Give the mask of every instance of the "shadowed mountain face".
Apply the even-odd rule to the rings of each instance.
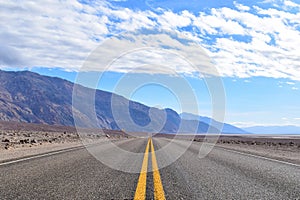
[[[59,78],[52,78],[41,76],[37,74],[29,72],[8,72],[0,71],[0,119],[7,121],[17,121],[39,123],[69,125],[73,125],[73,120],[71,106],[72,84]]]
[[[181,120],[180,116],[174,111],[170,109],[162,109],[152,108],[136,102],[131,101],[121,96],[112,93],[99,90],[93,90],[82,86],[76,85],[73,95],[73,90],[74,84],[68,81],[59,78],[49,77],[26,71],[22,72],[8,72],[0,70],[0,120],[5,121],[15,121],[56,125],[61,125],[74,126],[76,120],[76,125],[82,127],[97,127],[116,130],[123,129],[127,131],[161,132],[162,133],[174,133],[178,131],[183,132],[192,132],[195,130],[198,132],[207,132],[208,128],[208,124],[192,120]],[[95,99],[89,99],[92,95]],[[217,131],[215,128],[211,130]]]

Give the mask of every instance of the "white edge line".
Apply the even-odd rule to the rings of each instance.
[[[284,161],[279,160],[266,157],[252,154],[248,153],[240,152],[238,151],[225,148],[226,147],[215,146],[215,147],[224,149],[225,151],[237,153],[243,155],[245,155],[258,158],[267,160],[280,163],[288,165],[297,166],[295,167],[300,167],[300,165]]]
[[[51,152],[38,155],[32,156],[31,156],[24,158],[19,159],[5,162],[1,163],[0,162],[0,166],[3,166],[11,164],[20,162],[32,159],[44,157],[52,155],[54,155],[62,153],[71,151],[79,149],[87,148],[89,146],[96,145],[94,144],[84,144],[81,146],[73,147],[66,149],[58,150],[54,152]]]
[[[0,163],[0,166],[3,166],[11,164],[20,162],[33,159],[38,158],[44,157],[48,156],[62,153],[71,151],[83,148],[85,147],[79,146],[78,147],[70,148],[72,149],[59,150],[54,152],[46,153],[39,155],[32,156],[28,157],[15,160],[11,161],[7,161],[7,162]]]

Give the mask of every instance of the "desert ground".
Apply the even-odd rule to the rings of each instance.
[[[82,146],[82,141],[100,139],[107,139],[114,140],[125,139],[133,136],[120,131],[81,128],[80,130],[73,127],[23,123],[15,122],[0,122],[0,162],[28,156],[35,155],[58,150]],[[300,164],[300,136],[282,136],[266,135],[262,136],[250,134],[248,135],[223,135],[218,138],[216,146],[220,148],[224,148],[260,156],[266,157],[298,164]],[[209,142],[213,137],[201,135],[193,137],[194,142]],[[157,134],[153,137],[165,137],[172,138],[175,136],[171,134]],[[183,135],[182,139],[191,139],[191,137],[184,137]]]
[[[38,124],[34,124],[14,122],[0,122],[0,162],[23,157],[40,154],[53,151],[80,146],[82,146],[82,140],[86,141],[89,140],[93,141],[96,139],[115,139],[126,138],[128,137],[124,132],[120,131],[105,130],[95,129],[89,129],[83,128],[77,129],[73,127]]]
[[[228,149],[236,150],[237,151],[251,154],[284,161],[293,163],[300,164],[300,135],[243,135],[239,136],[235,135],[220,136],[216,145],[216,146]],[[193,140],[197,141],[201,141],[206,140],[202,137],[197,137]]]

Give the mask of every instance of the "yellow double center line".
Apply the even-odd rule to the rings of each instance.
[[[164,193],[163,187],[157,163],[156,158],[155,152],[152,140],[152,138],[149,138],[147,144],[144,156],[141,170],[136,190],[134,198],[136,200],[145,200],[146,198],[146,191],[147,173],[148,163],[149,147],[151,147],[152,166],[153,176],[154,195],[154,199],[157,200],[164,200],[166,199]]]

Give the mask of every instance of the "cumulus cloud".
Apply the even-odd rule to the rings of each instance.
[[[162,27],[165,27],[176,28],[189,26],[191,23],[191,15],[186,11],[183,12],[179,14],[174,13],[170,11],[165,11],[159,18],[159,22]]]
[[[283,4],[288,7],[291,8],[298,8],[299,10],[300,6],[300,5],[289,0],[285,0],[284,2],[283,0]]]
[[[211,13],[204,15],[210,18],[215,17],[219,22],[229,20],[237,22],[242,28],[244,35],[248,36],[250,40],[246,41],[235,39],[234,34],[229,34],[229,36],[217,37],[217,40],[206,46],[211,56],[215,61],[217,67],[224,76],[237,76],[242,77],[261,76],[281,78],[290,78],[296,80],[300,80],[300,63],[299,59],[300,54],[299,47],[300,36],[299,27],[300,23],[299,18],[299,14],[290,13],[273,9],[263,9],[256,7],[256,13],[242,12],[228,8],[213,9]],[[221,34],[215,30],[214,23],[206,29],[209,34]],[[260,14],[265,16],[260,18]]]
[[[94,8],[74,1],[70,2],[65,2],[61,4],[55,1],[46,1],[39,3],[35,1],[26,1],[21,4],[11,1],[5,1],[0,3],[0,15],[1,19],[0,26],[4,30],[5,35],[0,38],[1,43],[5,42],[9,47],[14,48],[15,52],[10,55],[18,59],[19,56],[23,57],[29,67],[34,66],[73,68],[79,67],[81,63],[86,57],[89,51],[97,45],[96,38],[102,40],[108,32],[106,25],[107,19],[105,16],[97,16],[93,14],[98,11]],[[22,67],[21,62],[18,66]]]
[[[148,10],[131,9],[123,7],[115,7],[105,1],[93,2],[89,4],[76,1],[63,1],[47,0],[42,3],[35,1],[27,1],[21,4],[13,1],[1,1],[0,6],[0,26],[3,31],[0,35],[0,41],[2,45],[0,52],[0,64],[2,68],[14,66],[25,67],[41,66],[48,67],[59,67],[67,69],[78,70],[93,50],[112,35],[128,31],[137,31],[143,29],[165,29],[183,33],[186,37],[199,43],[205,51],[212,59],[221,76],[242,77],[261,76],[279,78],[287,78],[300,81],[300,49],[300,12],[295,12],[295,9],[299,8],[300,4],[290,1],[280,1],[286,8],[262,8],[258,6],[249,7],[234,1],[235,8],[213,8],[207,11],[191,12],[186,10],[178,12],[164,9]],[[182,51],[193,53],[193,48],[187,45],[185,49],[181,48]],[[130,64],[114,70],[129,71]],[[155,52],[146,52],[144,55],[155,56]],[[155,70],[146,70],[155,74]],[[179,71],[184,73],[184,66]],[[279,1],[272,1],[272,3],[279,3]]]
[[[249,11],[250,9],[250,7],[240,4],[235,1],[234,0],[234,4],[237,9],[241,11]]]
[[[174,75],[185,74],[189,76],[210,75],[219,76],[216,69],[212,64],[210,59],[202,48],[192,40],[186,39],[184,35],[175,32],[163,31],[156,31],[144,29],[138,32],[133,32],[125,33],[120,36],[110,38],[93,51],[92,53],[86,61],[82,70],[87,71],[116,71],[126,73],[136,73],[165,74]]]

